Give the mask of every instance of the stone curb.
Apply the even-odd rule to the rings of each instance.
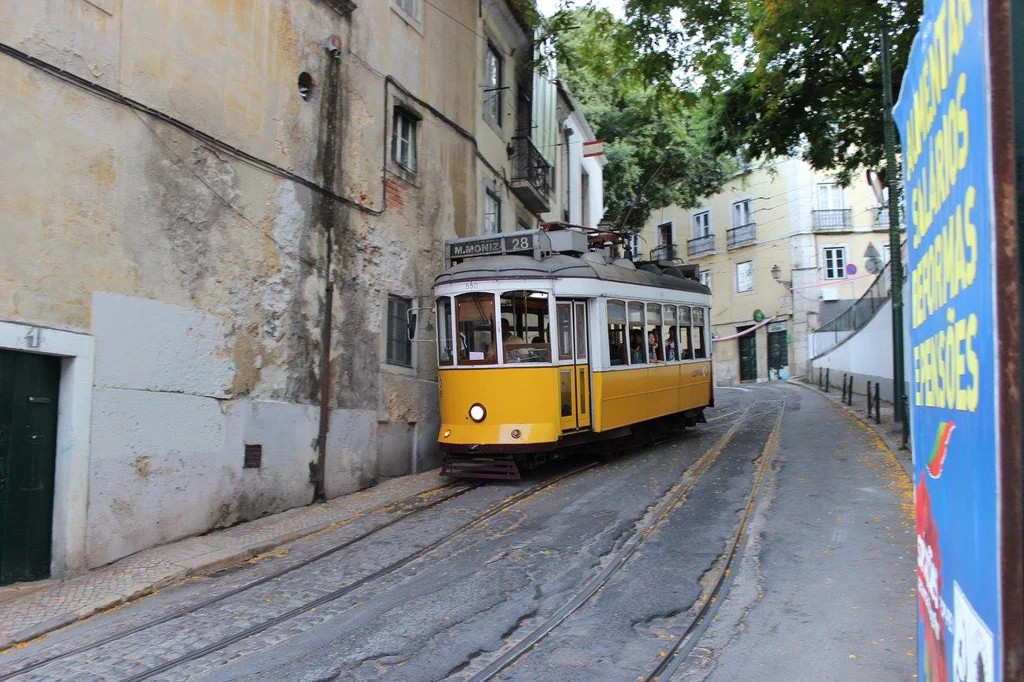
[[[832,393],[826,393],[818,389],[817,385],[800,379],[788,379],[787,383],[812,391],[829,401],[832,405],[857,419],[879,437],[903,468],[908,477],[913,479],[913,469],[912,456],[909,449],[903,449],[898,441],[885,431],[879,428],[871,419],[846,405]]]

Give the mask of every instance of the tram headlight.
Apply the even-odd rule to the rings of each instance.
[[[486,410],[483,405],[479,403],[474,403],[469,410],[469,416],[473,421],[478,423],[483,421],[486,416]]]

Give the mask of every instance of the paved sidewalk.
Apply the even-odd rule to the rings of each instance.
[[[858,419],[873,430],[876,434],[894,454],[909,476],[913,477],[913,469],[912,454],[909,448],[902,448],[902,424],[894,420],[894,405],[884,400],[880,401],[880,423],[876,423],[873,413],[869,416],[867,410],[867,397],[860,394],[853,394],[852,405],[847,405],[842,402],[842,386],[831,386],[828,394],[817,387],[817,383],[798,378],[792,378],[788,382],[814,391]]]
[[[191,576],[212,572],[249,559],[283,544],[334,526],[338,526],[399,501],[439,487],[447,482],[434,471],[388,480],[374,487],[322,503],[295,509],[140,552],[113,563],[67,579],[0,587],[0,650],[6,649]]]

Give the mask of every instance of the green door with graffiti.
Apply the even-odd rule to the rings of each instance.
[[[0,350],[0,585],[49,577],[59,382],[60,374],[60,358],[49,356]]]

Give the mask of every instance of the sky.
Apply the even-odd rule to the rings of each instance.
[[[593,0],[593,4],[599,7],[603,7],[609,9],[616,18],[623,18],[623,9],[622,11],[623,0]],[[563,0],[537,0],[538,7],[543,15],[549,16],[558,10]],[[586,0],[576,0],[576,6],[585,4]]]

